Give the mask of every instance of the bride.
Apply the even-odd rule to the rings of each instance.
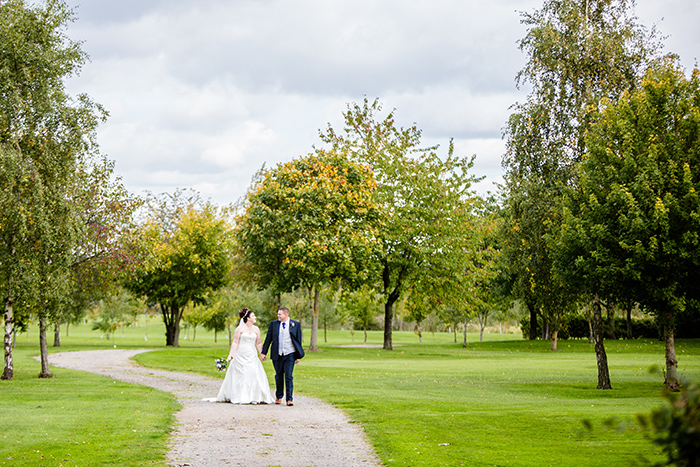
[[[255,314],[247,308],[243,308],[239,313],[241,321],[234,333],[232,345],[227,359],[229,363],[223,383],[216,398],[216,402],[229,402],[237,404],[273,403],[274,399],[271,395],[268,380],[260,360],[260,353],[262,349],[260,330],[255,324],[257,320]]]

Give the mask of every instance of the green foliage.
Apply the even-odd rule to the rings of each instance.
[[[143,304],[123,289],[117,293],[102,300],[97,304],[98,317],[93,323],[92,329],[101,331],[106,334],[106,338],[109,340],[111,334],[121,325],[128,324],[135,320],[136,316],[143,308]]]
[[[343,290],[341,299],[338,305],[338,309],[341,314],[345,314],[349,316],[354,329],[360,329],[364,331],[365,341],[366,342],[368,330],[375,329],[376,323],[376,318],[380,311],[380,299],[374,290],[365,287],[357,290]]]
[[[10,0],[0,3],[0,127],[0,150],[2,154],[2,191],[13,196],[3,196],[1,209],[9,214],[5,219],[0,257],[0,286],[9,288],[3,296],[5,307],[5,368],[3,378],[12,378],[11,350],[8,345],[13,323],[13,300],[24,313],[28,306],[39,315],[42,322],[68,303],[72,284],[71,272],[72,256],[77,248],[86,227],[80,223],[72,189],[78,181],[76,175],[80,161],[96,153],[95,128],[107,114],[86,95],[68,96],[63,80],[78,71],[87,58],[79,43],[70,40],[64,29],[72,19],[72,11],[61,0],[47,0],[43,6],[30,5],[21,0]],[[16,284],[26,289],[18,293]],[[18,268],[17,261],[26,262]]]
[[[640,71],[659,48],[654,29],[647,30],[637,23],[632,11],[633,3],[623,0],[546,0],[541,9],[532,13],[523,13],[522,21],[528,28],[527,34],[520,42],[520,47],[528,56],[528,62],[518,75],[518,83],[529,83],[532,89],[525,104],[516,104],[506,127],[507,148],[503,163],[506,173],[506,221],[504,225],[504,252],[507,257],[514,295],[524,301],[534,319],[541,309],[557,322],[563,312],[563,304],[575,301],[570,295],[578,291],[576,282],[563,283],[554,264],[551,239],[556,237],[561,221],[562,187],[576,185],[573,169],[585,152],[584,136],[601,98],[616,98],[636,85]]]
[[[219,309],[215,310],[203,324],[204,328],[208,330],[213,331],[217,333],[224,331],[226,328],[227,322],[229,315],[225,309]]]
[[[366,98],[362,104],[350,104],[344,115],[344,128],[340,133],[330,126],[320,137],[336,151],[349,155],[357,163],[371,167],[377,183],[375,198],[379,221],[376,237],[379,243],[372,264],[375,273],[371,280],[372,285],[385,300],[385,349],[392,349],[391,336],[394,304],[421,281],[425,290],[442,291],[444,283],[462,268],[463,257],[469,248],[473,221],[473,194],[469,191],[471,184],[479,179],[467,173],[473,164],[473,158],[454,157],[452,142],[445,157],[438,156],[436,147],[420,148],[421,132],[415,125],[405,129],[396,127],[393,111],[380,120],[382,107],[378,100],[370,103]]]
[[[582,162],[579,174],[581,188],[570,193],[563,243],[573,241],[579,252],[574,256],[567,256],[562,260],[576,270],[580,282],[592,281],[608,290],[614,290],[617,284],[630,284],[622,292],[658,313],[665,310],[682,311],[685,306],[686,291],[692,290],[699,261],[700,201],[697,191],[700,186],[700,74],[696,68],[690,81],[671,59],[649,70],[638,90],[625,96],[617,103],[609,103],[589,135],[590,155]]]
[[[207,204],[198,211],[193,205],[176,213],[180,216],[173,223],[171,218],[167,217],[168,223],[158,222],[157,214],[163,211],[152,212],[151,220],[144,225],[142,232],[144,242],[151,253],[147,261],[136,269],[134,276],[126,282],[125,287],[135,294],[146,297],[149,302],[159,303],[166,326],[166,345],[179,346],[179,324],[186,305],[204,303],[208,293],[223,287],[230,281],[232,246],[232,230],[225,218],[225,211],[219,211],[213,206]],[[174,231],[166,230],[173,227]]]
[[[653,465],[662,466],[693,467],[700,465],[700,388],[696,382],[683,381],[680,392],[676,393],[665,389],[662,394],[669,404],[653,410],[649,415],[641,414],[637,416],[637,421],[654,443],[662,448],[662,452],[667,456],[666,462],[661,462]]]
[[[76,216],[84,227],[84,231],[73,252],[71,267],[73,287],[72,300],[73,315],[79,315],[85,308],[108,294],[119,293],[119,286],[135,266],[145,255],[138,247],[134,217],[137,210],[142,204],[142,200],[128,192],[119,177],[114,175],[114,162],[98,154],[80,161],[76,170],[76,181],[69,196],[76,209]]]
[[[10,306],[14,300],[17,304],[16,311],[18,320],[27,316],[31,305],[36,303],[36,295],[40,283],[39,270],[39,259],[36,255],[35,246],[46,233],[45,206],[42,184],[32,168],[32,161],[19,151],[0,143],[0,210],[1,214],[0,233],[2,247],[0,251],[0,296],[10,298]]]
[[[590,329],[588,319],[584,316],[580,314],[574,314],[566,317],[559,335],[559,339],[589,339],[590,335]],[[646,338],[653,339],[661,339],[661,331],[658,324],[654,319],[645,318],[643,319],[632,319],[632,334],[634,339]],[[529,317],[522,317],[519,322],[522,332],[523,338],[527,339],[529,337],[530,323]],[[627,330],[627,320],[619,317],[615,319],[615,329],[620,330]],[[537,322],[537,333],[541,335],[541,318]],[[626,338],[626,332],[620,332],[620,337]]]
[[[263,177],[248,195],[246,211],[238,220],[236,234],[244,259],[252,268],[258,287],[269,287],[278,292],[287,292],[300,287],[307,288],[339,279],[355,284],[366,281],[371,255],[376,246],[375,224],[377,217],[373,196],[376,185],[369,168],[349,161],[343,153],[318,151],[314,154],[282,164],[264,173]]]
[[[676,361],[673,348],[674,319],[696,295],[696,274],[700,264],[700,126],[700,72],[695,68],[689,80],[673,57],[668,57],[648,70],[639,88],[622,96],[618,102],[606,102],[599,119],[591,128],[586,140],[590,150],[578,169],[579,186],[568,189],[563,223],[557,242],[559,272],[573,287],[575,283],[588,293],[604,293],[621,299],[636,301],[656,316],[665,328],[667,363],[667,381],[670,386],[676,385]]]
[[[196,338],[196,328],[206,323],[210,319],[212,318],[214,310],[213,310],[206,304],[187,307],[183,313],[183,321],[188,325],[192,326],[194,331],[193,342]]]

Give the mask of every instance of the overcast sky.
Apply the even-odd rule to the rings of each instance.
[[[71,94],[86,92],[110,112],[110,119],[97,131],[101,151],[116,162],[116,170],[130,191],[172,192],[176,187],[194,189],[219,204],[234,202],[244,194],[254,173],[265,163],[269,167],[309,153],[320,142],[317,132],[329,123],[340,129],[346,104],[379,97],[385,109],[396,109],[397,124],[422,128],[424,145],[440,144],[444,154],[450,138],[454,138],[457,155],[477,155],[474,174],[487,176],[478,191],[494,190],[492,182],[501,180],[502,131],[512,103],[525,100],[526,91],[516,89],[514,78],[526,60],[516,43],[525,33],[519,12],[539,9],[541,0],[195,0],[67,0],[75,9],[77,19],[67,31],[91,57],[79,76],[68,81]],[[639,0],[636,11],[643,24],[656,27],[667,36],[665,51],[678,53],[689,70],[700,55],[700,3],[695,0]]]

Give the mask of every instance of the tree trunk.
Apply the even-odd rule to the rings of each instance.
[[[47,346],[46,325],[46,321],[44,317],[40,317],[40,341],[41,363],[41,373],[39,374],[39,378],[50,378],[54,377],[50,374],[49,367]]]
[[[192,342],[194,343],[196,340],[196,331],[197,325],[193,325],[193,335]]]
[[[468,319],[465,315],[464,322],[464,327],[463,344],[463,348],[466,348],[467,346],[467,329]]]
[[[526,305],[530,312],[530,325],[529,340],[537,340],[537,308],[535,304],[531,301],[526,301]]]
[[[388,350],[393,350],[392,341],[392,330],[393,308],[394,300],[393,302],[390,297],[385,304],[385,315],[384,336],[383,349]]]
[[[66,337],[69,337],[69,327],[70,323],[68,321],[66,324],[66,334],[65,332]]]
[[[558,350],[557,346],[558,342],[558,330],[556,330],[552,333],[552,337],[550,350],[552,351],[556,351]]]
[[[161,304],[160,305],[166,330],[166,346],[179,347],[180,321],[182,316],[182,313],[179,306],[175,305],[169,306]]]
[[[664,329],[665,350],[666,370],[666,379],[665,384],[667,389],[671,391],[677,392],[680,390],[677,372],[677,361],[675,352],[674,331],[673,332],[674,325],[673,312],[669,310],[663,311]]]
[[[5,380],[13,380],[13,371],[12,338],[14,329],[13,310],[13,303],[12,299],[8,297],[5,302],[4,323],[4,370],[0,379]]]
[[[606,353],[604,345],[602,312],[599,297],[596,295],[594,299],[593,308],[593,322],[594,342],[598,371],[598,384],[597,389],[612,389],[610,379]]]
[[[54,341],[53,346],[56,347],[60,347],[61,345],[60,327],[60,323],[56,321],[54,328]]]
[[[401,290],[401,274],[399,274],[399,278],[393,290],[385,296],[387,296],[385,304],[385,312],[384,335],[383,349],[388,350],[393,350],[392,338],[393,324],[393,306],[400,296]],[[386,294],[389,291],[391,286],[391,276],[389,266],[385,262],[382,274],[383,289]]]
[[[309,304],[311,315],[311,334],[309,350],[313,352],[318,352],[318,325],[319,317],[318,313],[319,299],[319,290],[314,286],[308,287],[309,297]]]
[[[367,341],[367,331],[366,327],[363,326],[364,336],[364,343],[368,342]]]
[[[628,304],[627,307],[626,311],[627,329],[627,339],[633,339],[632,325],[632,321],[631,314],[633,306],[632,304]]]
[[[228,332],[228,336],[229,346],[231,346],[232,342],[232,336],[231,327],[229,324],[227,327]]]

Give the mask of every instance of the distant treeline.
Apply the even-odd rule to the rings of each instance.
[[[675,328],[675,338],[700,338],[700,309],[689,309],[685,312],[676,317]],[[566,318],[558,335],[558,339],[588,339],[590,335],[589,321],[584,315],[574,315]],[[644,338],[661,339],[663,335],[663,327],[655,317],[638,319],[634,317],[631,321],[631,338]],[[613,326],[610,320],[604,319],[604,334],[607,339],[624,339],[628,338],[627,318],[615,317]],[[525,339],[529,338],[530,324],[529,317],[524,317],[519,321]],[[541,321],[538,319],[538,324],[537,334],[542,336]]]

